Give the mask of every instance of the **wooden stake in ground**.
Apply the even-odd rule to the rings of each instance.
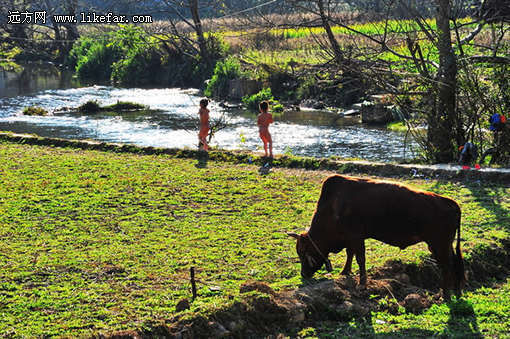
[[[192,288],[192,300],[195,300],[197,296],[196,286],[195,277],[195,270],[193,266],[190,269],[190,280]]]

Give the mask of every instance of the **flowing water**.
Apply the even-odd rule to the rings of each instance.
[[[42,136],[130,143],[138,145],[164,147],[197,148],[198,103],[201,97],[198,90],[169,88],[157,89],[131,88],[119,88],[108,86],[77,87],[67,72],[49,71],[44,65],[42,74],[32,70],[27,74],[0,72],[0,130],[22,133],[34,133]],[[287,112],[275,119],[275,123],[270,126],[275,154],[290,153],[296,155],[323,157],[335,156],[383,161],[398,161],[404,158],[404,134],[380,128],[359,124],[358,118],[339,118],[335,113],[314,111]],[[210,105],[212,122],[222,116],[228,121],[228,127],[215,134],[211,144],[226,149],[262,150],[256,123],[256,113],[239,110],[226,110],[213,101]],[[61,107],[75,107],[90,100],[97,100],[102,106],[120,101],[131,101],[150,106],[151,112],[108,112],[87,115],[76,113],[56,113],[52,116],[38,117],[21,115],[23,108],[32,105],[41,106],[50,112]],[[407,149],[407,158],[411,154]]]

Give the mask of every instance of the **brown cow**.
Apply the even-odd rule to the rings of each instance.
[[[347,259],[342,274],[350,274],[352,259],[355,254],[360,272],[360,285],[366,285],[365,250],[364,239],[373,238],[402,249],[423,241],[427,243],[442,272],[442,286],[444,300],[450,298],[449,288],[454,288],[458,297],[465,281],[463,261],[460,246],[460,228],[461,210],[455,201],[434,193],[416,190],[400,184],[336,175],[328,178],[324,181],[320,197],[309,230],[300,235],[293,233],[287,233],[297,239],[296,249],[301,263],[301,275],[305,278],[309,278],[325,263],[328,271],[332,270],[328,257],[328,253],[337,253],[346,247]],[[451,248],[457,231],[456,254]]]

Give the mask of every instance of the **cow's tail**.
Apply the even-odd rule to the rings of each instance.
[[[454,259],[454,269],[456,281],[455,291],[458,297],[461,295],[461,291],[465,284],[466,280],[465,270],[464,265],[461,249],[460,243],[461,237],[461,232],[460,228],[461,224],[461,212],[459,207],[457,222],[457,238],[456,251]]]

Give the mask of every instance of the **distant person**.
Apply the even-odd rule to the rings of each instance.
[[[505,116],[501,114],[495,113],[490,117],[489,122],[490,124],[489,129],[493,132],[498,132],[502,131],[506,122],[506,118]]]
[[[489,165],[503,161],[504,154],[509,152],[502,148],[504,144],[506,148],[509,143],[505,140],[508,139],[509,132],[505,133],[506,128],[507,124],[507,118],[502,114],[494,113],[489,119],[490,127],[489,125],[489,130],[493,132],[494,138],[493,142],[494,146],[486,150],[483,154],[481,158],[480,163],[484,163],[486,156],[491,155],[491,159]]]
[[[199,117],[200,115],[200,128],[198,136],[199,140],[199,150],[209,151],[208,150],[209,147],[207,141],[207,137],[209,134],[210,125],[209,127],[209,114],[210,110],[207,108],[209,101],[206,99],[202,99],[200,102]]]
[[[259,113],[257,120],[257,124],[259,128],[259,135],[263,142],[265,154],[265,157],[268,157],[268,147],[269,149],[269,157],[271,158],[273,157],[272,140],[271,135],[268,128],[270,123],[273,123],[272,115],[268,112],[269,106],[268,101],[264,101],[259,104],[260,115]]]
[[[472,164],[475,163],[475,168],[478,169],[480,168],[478,164],[476,164],[476,161],[478,157],[478,153],[477,148],[474,144],[470,142],[466,142],[464,145],[459,148],[460,152],[459,159],[459,164],[463,166],[463,169],[469,169]]]

